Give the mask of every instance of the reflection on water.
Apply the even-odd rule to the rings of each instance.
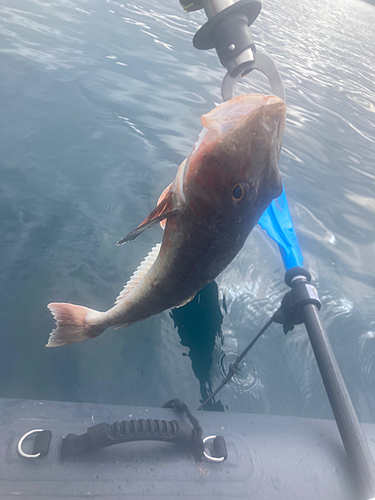
[[[0,356],[1,396],[75,400],[160,406],[165,400],[178,396],[194,408],[217,385],[232,362],[276,309],[285,291],[282,262],[274,245],[259,228],[255,229],[238,256],[216,281],[182,309],[164,313],[125,330],[111,331],[92,341],[51,351],[43,348],[54,322],[45,306],[50,301],[70,301],[103,310],[109,308],[130,275],[161,236],[161,228],[151,229],[125,247],[117,248],[114,243],[137,226],[150,213],[163,189],[174,177],[178,166],[189,152],[201,129],[200,117],[220,101],[220,86],[224,73],[214,51],[200,52],[192,48],[192,36],[205,19],[201,11],[186,16],[177,1],[148,0],[122,3],[111,0],[4,0],[0,7],[1,106],[0,123],[0,229],[2,237],[0,252],[0,309],[2,330]],[[300,244],[323,301],[322,315],[354,403],[362,419],[374,420],[374,370],[375,230],[374,226],[375,158],[375,90],[373,70],[375,59],[375,7],[359,0],[302,2],[264,1],[262,13],[252,29],[257,47],[272,56],[279,67],[286,87],[288,115],[280,166]],[[210,409],[318,416],[332,416],[304,328],[299,327],[285,337],[276,324],[259,340],[232,381],[222,391]],[[268,82],[256,72],[240,83],[241,91],[268,92]]]

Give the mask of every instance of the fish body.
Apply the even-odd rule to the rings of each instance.
[[[200,289],[217,277],[233,259],[244,244],[250,232],[272,200],[282,193],[282,183],[278,167],[285,122],[285,103],[277,96],[241,95],[215,108],[201,118],[204,128],[190,155],[181,165],[174,181],[165,189],[158,202],[157,206],[138,228],[118,243],[132,240],[149,227],[160,222],[164,230],[162,243],[153,248],[118,297],[114,306],[106,312],[99,312],[85,307],[61,303],[53,303],[48,305],[58,324],[50,335],[47,347],[54,347],[92,338],[97,336],[110,326],[125,327],[168,309],[181,306],[190,301]]]

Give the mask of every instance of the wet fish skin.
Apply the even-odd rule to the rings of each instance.
[[[285,122],[285,105],[282,100],[274,96],[239,96],[213,110],[201,120],[208,127],[188,158],[179,168],[176,178],[163,193],[156,208],[140,226],[121,241],[128,241],[135,238],[145,229],[165,218],[161,224],[165,226],[161,248],[150,268],[146,262],[132,288],[119,296],[117,304],[106,312],[99,312],[77,305],[53,303],[48,305],[57,322],[57,328],[52,331],[47,346],[54,347],[95,337],[111,326],[123,327],[128,326],[167,309],[180,306],[192,299],[201,288],[216,278],[234,258],[245,242],[247,237],[270,202],[283,191],[278,165]],[[247,105],[251,109],[241,116]]]

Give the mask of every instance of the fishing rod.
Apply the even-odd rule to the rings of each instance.
[[[311,283],[311,275],[303,266],[303,256],[298,243],[284,190],[282,195],[273,201],[258,223],[278,245],[286,271],[285,282],[291,289],[284,297],[278,313],[278,322],[283,324],[285,334],[299,324],[305,325],[347,456],[355,475],[363,500],[375,500],[375,465],[328,337],[319,315],[321,304],[317,291]],[[249,28],[259,15],[261,8],[260,2],[247,0],[179,0],[186,13],[204,8],[208,20],[197,32],[193,39],[194,46],[199,50],[215,49],[222,65],[227,69],[221,88],[223,101],[233,98],[237,80],[256,70],[261,71],[267,77],[273,93],[285,101],[285,93],[280,75],[275,64],[270,57],[257,51]],[[259,334],[245,351],[247,352],[259,337]],[[227,376],[228,380],[236,371],[232,370]]]

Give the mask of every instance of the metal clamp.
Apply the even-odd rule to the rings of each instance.
[[[20,439],[17,446],[17,451],[19,455],[25,458],[38,458],[41,454],[40,452],[36,454],[29,454],[25,453],[22,449],[22,445],[25,440],[30,436],[44,431],[44,429],[34,429],[24,434]]]
[[[285,103],[285,92],[281,78],[276,66],[270,57],[262,53],[256,52],[253,61],[248,61],[247,65],[244,63],[244,69],[241,73],[234,77],[230,76],[229,71],[225,76],[222,83],[221,91],[223,100],[226,101],[232,99],[234,96],[235,87],[238,79],[254,70],[257,70],[263,73],[267,78],[271,86],[273,94],[281,98]]]
[[[194,46],[200,50],[205,50],[215,48],[221,63],[228,71],[222,83],[221,91],[223,100],[227,101],[234,97],[235,87],[238,79],[245,76],[254,70],[262,72],[267,78],[270,84],[273,94],[285,101],[285,93],[280,75],[275,64],[270,57],[257,51],[249,28],[260,14],[261,4],[259,0],[190,0],[179,0],[187,11],[203,8],[209,20],[198,30],[193,39]]]
[[[203,450],[203,454],[206,459],[213,462],[220,462],[224,461],[226,457],[224,455],[220,457],[214,457],[208,454],[204,451]],[[211,440],[213,441],[218,437],[215,435],[211,435],[213,436],[207,436],[207,437],[203,439],[203,443],[206,445],[207,442]]]

